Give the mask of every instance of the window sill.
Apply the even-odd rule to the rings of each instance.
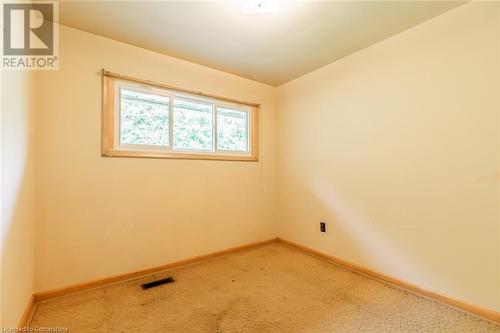
[[[227,155],[223,154],[203,153],[179,152],[155,152],[141,151],[119,150],[109,150],[102,153],[102,157],[118,157],[141,158],[151,158],[174,159],[182,159],[205,160],[234,161],[258,162],[258,157],[250,155]]]

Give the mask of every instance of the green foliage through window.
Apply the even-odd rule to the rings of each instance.
[[[225,108],[218,108],[217,119],[217,148],[221,150],[238,151],[248,151],[248,144],[247,140],[248,136],[248,113],[243,111],[234,110]]]
[[[120,140],[121,144],[146,145],[168,146],[169,142],[169,98],[167,97],[121,89],[121,126]]]
[[[173,128],[174,138],[174,149],[197,150],[213,150],[213,108],[211,104],[200,103],[181,99],[175,99],[174,102]]]
[[[157,146],[175,150],[198,151],[204,151],[249,152],[249,112],[241,109],[223,106],[201,100],[191,99],[182,97],[159,94],[154,91],[150,93],[141,89],[127,88],[121,87],[120,92],[120,145],[131,145]],[[168,133],[172,127],[172,134]]]

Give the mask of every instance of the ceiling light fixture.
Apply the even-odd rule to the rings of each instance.
[[[277,5],[277,0],[242,0],[242,11],[247,14],[264,14],[273,13],[277,11],[278,3]]]

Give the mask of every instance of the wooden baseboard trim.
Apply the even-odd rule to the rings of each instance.
[[[456,309],[500,325],[500,312],[469,304],[446,295],[424,289],[407,282],[386,275],[341,259],[281,238],[274,238],[268,240],[248,244],[224,250],[171,263],[156,267],[146,269],[75,285],[37,293],[33,295],[22,318],[19,326],[22,327],[28,326],[34,313],[36,307],[36,303],[63,296],[101,287],[108,285],[138,278],[148,275],[190,264],[216,258],[249,249],[269,244],[277,241],[294,249],[336,265],[365,276],[369,277],[428,299],[442,303],[452,307]]]
[[[36,307],[35,295],[32,295],[25,310],[21,319],[18,326],[19,328],[23,328],[28,327],[33,317]]]
[[[500,325],[500,313],[493,310],[484,308],[474,305],[469,304],[446,295],[423,289],[410,283],[397,279],[358,265],[330,255],[325,254],[316,250],[300,245],[296,243],[279,238],[277,238],[277,241],[290,247],[297,250],[336,265],[342,267],[359,274],[369,277],[428,299],[442,303],[452,307],[456,309]]]
[[[40,302],[55,298],[85,291],[124,281],[136,279],[148,275],[190,264],[191,264],[219,257],[272,243],[277,241],[277,238],[267,240],[248,244],[220,251],[175,262],[159,266],[110,277],[100,279],[89,282],[51,290],[40,292],[34,294],[34,302]]]

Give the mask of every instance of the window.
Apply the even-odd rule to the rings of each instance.
[[[248,113],[243,111],[229,108],[217,108],[217,148],[220,150],[248,151]]]
[[[177,150],[209,151],[213,151],[214,143],[214,137],[213,133],[214,125],[213,104],[192,100],[178,98],[174,100],[173,113],[173,131],[174,135],[173,142],[173,148]]]
[[[175,88],[159,83],[121,76],[103,71],[103,156],[209,159],[250,161],[258,161],[257,150],[257,120],[258,104],[246,103]]]
[[[169,111],[170,97],[158,95],[131,89],[123,88],[120,92],[120,144],[125,145],[162,146],[166,147],[169,146]]]

